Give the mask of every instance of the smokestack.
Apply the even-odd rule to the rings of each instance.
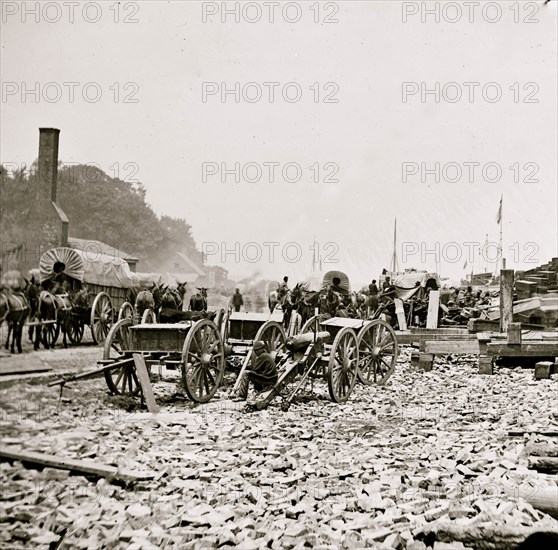
[[[54,128],[40,128],[39,156],[38,165],[39,185],[45,192],[48,197],[48,189],[50,189],[51,202],[57,203],[57,174],[58,162],[59,130]]]

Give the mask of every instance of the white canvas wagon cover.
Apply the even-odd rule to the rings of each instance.
[[[126,261],[122,259],[111,256],[64,247],[57,247],[49,250],[42,255],[40,261],[40,276],[41,282],[48,280],[61,273],[85,283],[120,288],[129,288],[134,285],[132,274]]]
[[[343,293],[348,294],[350,293],[350,284],[348,276],[344,272],[334,270],[325,273],[315,273],[305,279],[304,284],[309,291],[318,292],[325,290],[332,284],[334,278],[338,278],[340,281],[339,287]]]

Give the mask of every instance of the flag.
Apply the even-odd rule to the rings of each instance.
[[[499,207],[497,215],[497,220],[496,220],[498,224],[501,224],[502,220],[503,201],[503,196],[501,196]]]
[[[466,260],[463,266],[463,269],[466,269],[468,262],[467,260]]]

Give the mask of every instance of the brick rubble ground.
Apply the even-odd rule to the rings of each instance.
[[[164,409],[157,417],[136,408],[125,399],[109,396],[103,380],[83,381],[67,385],[61,401],[59,389],[22,383],[0,390],[2,444],[74,458],[94,459],[101,464],[156,473],[155,480],[126,485],[72,475],[50,468],[40,471],[24,468],[21,463],[0,463],[2,489],[0,548],[46,548],[68,528],[60,548],[121,549],[238,547],[244,550],[259,548],[371,548],[426,549],[423,531],[445,521],[465,527],[530,527],[558,532],[558,522],[517,496],[520,491],[535,495],[542,485],[556,487],[556,477],[541,475],[527,468],[526,444],[551,439],[534,435],[509,437],[509,429],[558,430],[557,379],[534,382],[532,369],[500,369],[495,376],[479,376],[474,358],[436,362],[433,372],[420,372],[409,364],[409,350],[404,348],[394,374],[385,387],[357,386],[347,405],[330,403],[325,384],[315,383],[313,399],[299,400],[285,413],[275,404],[265,411],[244,415],[239,404],[224,400],[226,389],[208,405],[195,406],[177,393],[174,381],[155,384],[155,392]],[[488,547],[486,541],[470,544],[473,548]],[[463,547],[454,541],[449,548]]]

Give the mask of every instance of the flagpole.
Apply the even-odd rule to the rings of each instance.
[[[499,248],[501,265],[501,269],[505,269],[505,260],[503,256],[503,194],[501,195],[500,208],[500,216],[499,239]]]

